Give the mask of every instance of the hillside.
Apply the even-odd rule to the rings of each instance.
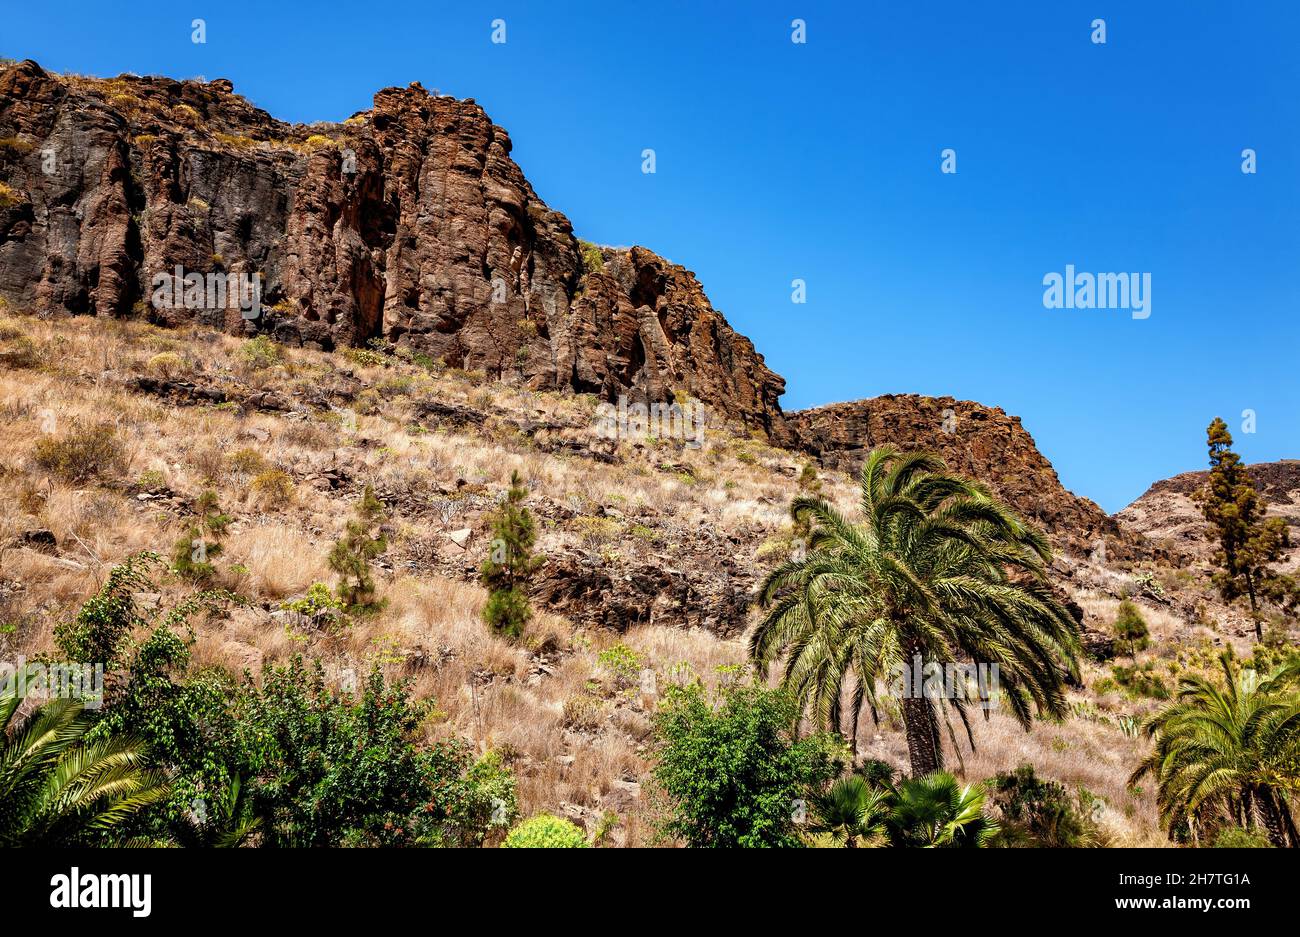
[[[603,248],[577,240],[566,217],[541,201],[510,156],[510,137],[477,106],[413,86],[378,91],[373,107],[340,124],[288,125],[250,105],[225,81],[55,76],[29,60],[0,70],[0,406],[6,428],[0,455],[0,645],[8,657],[36,658],[128,555],[182,556],[209,490],[228,519],[211,583],[231,594],[228,606],[194,620],[193,666],[230,683],[301,653],[321,660],[332,688],[373,669],[405,682],[427,709],[415,728],[422,745],[463,738],[477,754],[498,756],[517,779],[521,816],[548,810],[576,821],[597,845],[645,845],[655,841],[652,719],[668,685],[698,679],[715,688],[745,673],[760,581],[805,545],[789,514],[792,497],[815,489],[851,518],[859,501],[853,473],[872,446],[933,450],[1047,532],[1055,549],[1049,582],[1081,625],[1086,653],[1064,717],[1023,730],[1008,712],[993,710],[975,730],[976,750],[949,734],[948,763],[962,781],[980,781],[1027,763],[1089,804],[1109,845],[1163,844],[1153,787],[1127,783],[1151,744],[1138,728],[1187,672],[1204,672],[1225,647],[1248,659],[1256,650],[1240,610],[1223,606],[1189,558],[1206,552],[1187,499],[1198,473],[1162,482],[1115,518],[1066,489],[1018,417],[976,402],[898,394],[784,414],[779,401],[786,383],[710,303],[695,275],[643,248]],[[517,641],[485,626],[479,570],[491,551],[491,521],[517,471],[536,527],[538,567],[526,586],[535,614]],[[372,566],[379,602],[334,628],[293,608],[337,582],[329,558],[369,486],[384,516]],[[251,317],[230,293],[223,304],[158,305],[154,281],[179,267],[204,277],[257,275],[263,292]],[[908,765],[908,741],[898,709],[861,716],[852,758]],[[1133,600],[1150,625],[1151,645],[1117,660],[1113,627],[1122,600]],[[162,566],[154,586],[132,598],[158,615],[194,592],[194,582]],[[1292,521],[1300,462],[1259,468],[1270,499]],[[627,422],[629,402],[677,408],[668,422]]]
[[[1115,515],[1116,520],[1126,528],[1143,535],[1153,542],[1184,551],[1201,563],[1207,562],[1215,547],[1206,537],[1207,529],[1200,507],[1191,496],[1205,486],[1209,471],[1186,472],[1157,482],[1140,497]],[[1292,546],[1280,568],[1293,572],[1300,564],[1300,460],[1283,460],[1278,462],[1256,463],[1246,467],[1268,504],[1267,516],[1284,518],[1291,530]]]

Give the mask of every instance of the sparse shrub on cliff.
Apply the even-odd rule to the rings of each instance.
[[[1133,657],[1136,652],[1149,646],[1149,633],[1147,625],[1138,607],[1132,601],[1125,599],[1120,604],[1114,625],[1115,639],[1115,652],[1123,656]]]
[[[0,138],[0,158],[7,160],[16,160],[27,154],[34,148],[34,144],[29,141],[16,137]]]
[[[272,468],[263,471],[253,479],[251,486],[257,501],[262,507],[273,510],[284,508],[294,501],[295,487],[289,475],[280,469]]]
[[[260,453],[253,449],[244,447],[225,457],[225,461],[231,470],[243,474],[253,476],[259,475],[267,469],[268,464],[266,460]]]
[[[527,594],[529,578],[541,562],[531,554],[537,536],[535,523],[530,511],[522,503],[528,492],[516,470],[511,476],[510,486],[503,500],[491,517],[492,538],[489,543],[489,554],[481,566],[480,582],[491,592],[482,612],[484,621],[498,634],[518,639],[531,615]]]
[[[221,541],[231,520],[221,510],[216,493],[207,489],[197,499],[194,506],[197,519],[189,525],[184,535],[175,545],[173,555],[173,569],[179,575],[195,581],[206,581],[216,573],[211,561],[222,551]],[[213,536],[211,541],[207,540],[208,535]]]
[[[388,549],[385,536],[374,532],[384,521],[384,506],[375,495],[371,487],[367,485],[356,507],[354,519],[348,522],[344,534],[335,544],[329,555],[328,562],[331,569],[340,576],[336,593],[349,614],[366,613],[380,610],[384,606],[376,599],[376,589],[370,567],[371,561]]]
[[[58,437],[46,437],[37,441],[33,455],[37,466],[51,474],[67,481],[78,482],[122,469],[124,459],[124,448],[115,428],[111,423],[101,423],[90,427],[75,426],[67,433]]]
[[[163,352],[150,358],[146,366],[148,371],[165,379],[171,379],[183,373],[187,370],[186,364],[180,356],[173,352]]]
[[[603,254],[597,245],[590,241],[580,240],[579,242],[584,273],[602,272],[604,268]]]
[[[510,832],[503,844],[503,848],[588,848],[586,837],[582,830],[570,821],[548,814],[540,814],[525,821]]]
[[[279,363],[282,359],[282,349],[269,336],[259,335],[243,343],[239,350],[240,360],[251,369],[260,370],[272,367]]]
[[[318,134],[314,134],[307,137],[303,144],[304,148],[308,150],[313,150],[324,147],[338,147],[338,143],[332,139],[326,136]]]
[[[22,198],[18,192],[4,182],[0,182],[0,209],[5,209],[16,206],[22,202]]]

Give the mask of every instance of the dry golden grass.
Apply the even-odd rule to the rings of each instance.
[[[518,469],[534,494],[587,516],[648,506],[687,530],[703,522],[774,543],[789,535],[788,505],[802,460],[725,427],[711,430],[698,450],[621,445],[618,465],[546,454],[516,435],[477,427],[411,434],[416,396],[564,423],[591,425],[594,402],[586,398],[493,385],[404,365],[377,367],[304,350],[282,349],[279,364],[259,369],[240,356],[242,340],[189,330],[164,331],[136,322],[37,319],[0,315],[0,335],[21,332],[42,355],[36,367],[0,371],[0,410],[7,428],[0,442],[0,498],[13,507],[0,522],[0,579],[23,584],[0,614],[21,623],[9,645],[27,654],[48,648],[53,625],[93,592],[111,565],[142,549],[170,554],[193,498],[210,486],[233,521],[220,561],[221,584],[245,594],[250,604],[199,630],[194,663],[242,672],[302,651],[321,657],[333,678],[378,664],[393,676],[409,678],[416,696],[437,700],[438,717],[427,724],[429,739],[456,735],[505,752],[518,774],[522,811],[566,812],[589,822],[612,810],[620,816],[614,839],[635,845],[654,837],[644,798],[628,798],[625,783],[646,780],[653,694],[613,688],[599,661],[600,651],[622,640],[655,676],[656,688],[687,673],[717,684],[721,669],[745,662],[745,643],[703,631],[656,626],[634,628],[624,635],[587,632],[542,609],[519,644],[493,637],[481,622],[482,589],[422,570],[376,571],[385,609],[334,633],[301,633],[274,614],[283,600],[301,596],[314,581],[334,582],[325,560],[361,484],[372,483],[425,505],[465,483],[495,494]],[[1089,696],[1081,716],[1026,732],[999,713],[976,725],[977,752],[949,753],[950,766],[974,781],[1029,761],[1041,774],[1090,791],[1105,800],[1104,828],[1117,844],[1161,843],[1150,791],[1135,793],[1124,784],[1146,743],[1119,730],[1117,716],[1143,713],[1151,704]],[[373,390],[374,413],[355,406],[355,430],[338,414],[314,414],[304,421],[222,407],[174,406],[125,389],[129,375],[164,372],[292,394],[327,381],[345,367]],[[125,444],[117,475],[71,484],[36,468],[31,456],[40,439],[74,422],[111,422]],[[898,726],[863,721],[858,754],[905,764],[905,746]],[[397,541],[438,537],[463,521],[436,512],[390,518]],[[1157,649],[1214,633],[1196,630],[1162,608],[1144,605]],[[1100,590],[1077,595],[1092,626],[1108,627],[1118,601]],[[58,558],[11,546],[22,531],[47,526],[61,545]],[[853,514],[857,495],[850,479],[826,472],[822,492]],[[347,467],[348,490],[321,490],[308,478],[326,464]],[[153,472],[178,500],[139,499],[136,481]],[[580,530],[544,527],[543,546],[578,542]],[[293,484],[292,497],[254,482],[271,471]],[[190,587],[170,580],[161,586],[168,602]],[[688,465],[695,478],[659,465]]]

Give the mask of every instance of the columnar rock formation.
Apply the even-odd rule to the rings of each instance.
[[[1141,537],[1125,533],[1093,503],[1066,492],[1018,419],[971,402],[893,395],[783,415],[779,402],[785,383],[711,305],[695,275],[643,248],[600,248],[577,241],[567,218],[541,201],[511,156],[511,138],[473,101],[431,94],[417,84],[378,91],[372,108],[339,124],[289,125],[248,104],[228,82],[129,77],[103,80],[51,75],[29,60],[0,70],[0,299],[40,314],[141,315],[166,324],[195,320],[207,326],[330,350],[380,339],[453,366],[538,389],[564,389],[656,403],[694,396],[715,414],[764,431],[775,441],[809,452],[831,467],[851,469],[866,449],[880,444],[937,449],[955,469],[990,482],[1005,499],[1076,553],[1107,539],[1122,558]],[[247,316],[234,292],[172,307],[154,301],[157,277],[183,273],[254,278],[261,284],[260,309]],[[953,433],[943,431],[946,409],[953,411]]]
[[[224,80],[202,82],[126,76],[106,81],[50,75],[29,60],[0,71],[0,245],[0,298],[42,313],[148,315],[167,323],[192,318],[227,331],[268,332],[279,340],[328,349],[382,338],[457,367],[529,385],[668,402],[677,393],[695,396],[719,414],[767,430],[777,426],[783,382],[710,305],[694,275],[646,250],[581,249],[568,220],[539,198],[510,156],[511,139],[472,101],[430,94],[418,85],[380,90],[372,108],[341,124],[289,125],[250,105]],[[248,320],[230,289],[223,303],[160,309],[153,301],[155,278],[179,268],[188,273],[260,276],[262,313]]]
[[[1104,542],[1108,559],[1128,559],[1148,551],[1141,537],[1124,530],[1095,503],[1065,490],[1050,462],[1041,453],[1017,416],[1008,416],[1003,410],[953,398],[893,394],[785,414],[789,443],[816,456],[825,466],[855,472],[869,449],[890,444],[905,451],[923,449],[938,453],[952,470],[983,481],[1021,515],[1053,534],[1055,544],[1076,555],[1091,554]]]

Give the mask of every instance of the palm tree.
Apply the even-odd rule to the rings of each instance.
[[[853,689],[848,709],[856,749],[856,727],[864,702],[877,714],[876,681],[921,663],[943,667],[966,659],[995,671],[999,688],[1016,719],[1028,730],[1034,713],[1062,716],[1066,675],[1077,675],[1078,629],[1051,589],[1044,570],[1051,556],[1044,538],[1001,505],[980,484],[948,473],[940,459],[926,452],[904,455],[886,446],[870,452],[860,474],[862,524],[854,524],[821,497],[803,494],[792,501],[792,517],[811,528],[807,552],[772,571],[761,588],[760,602],[769,611],[750,637],[750,656],[764,675],[773,661],[786,654],[783,683],[818,721],[843,732],[843,694],[851,676]],[[938,696],[903,690],[901,704],[913,777],[922,777],[942,768]],[[974,745],[963,686],[955,685],[951,702]]]
[[[251,798],[242,778],[236,775],[224,789],[219,789],[203,802],[203,810],[180,818],[173,832],[180,845],[192,848],[237,848],[246,844],[253,835],[262,828],[263,818],[255,813]]]
[[[78,702],[67,699],[53,700],[11,726],[22,700],[11,686],[0,694],[0,846],[55,845],[81,842],[88,833],[100,833],[117,828],[143,808],[167,796],[170,790],[162,775],[143,767],[144,747],[136,738],[120,736],[87,741],[86,736],[93,725]]]
[[[861,845],[869,847],[883,844],[886,838],[886,821],[891,793],[888,789],[874,787],[859,775],[850,775],[836,781],[828,790],[813,799],[814,822],[809,829],[813,834],[828,834],[834,842],[841,843],[848,848],[855,848]]]
[[[1225,820],[1250,830],[1262,823],[1275,847],[1300,846],[1300,841],[1288,799],[1299,787],[1294,767],[1300,757],[1300,662],[1290,663],[1262,679],[1254,669],[1234,667],[1229,651],[1220,656],[1224,686],[1200,676],[1183,677],[1177,698],[1149,719],[1143,729],[1156,740],[1154,748],[1129,779],[1131,784],[1148,774],[1156,778],[1160,814],[1171,833],[1186,826],[1195,838],[1206,820]]]
[[[933,848],[940,847],[978,848],[987,846],[999,830],[998,824],[984,813],[987,795],[982,785],[961,786],[950,773],[937,772],[924,777],[905,780],[899,785],[889,820],[890,841],[896,846]]]

